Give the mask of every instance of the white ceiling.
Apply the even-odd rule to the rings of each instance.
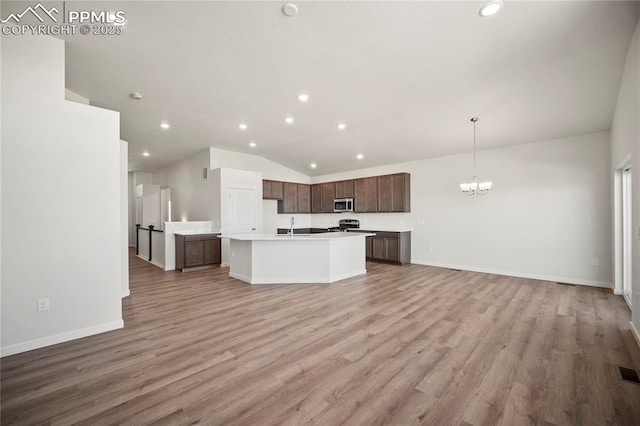
[[[610,129],[628,45],[640,12],[639,2],[517,2],[505,0],[503,11],[490,19],[477,16],[481,2],[297,2],[300,14],[290,18],[281,13],[282,2],[91,2],[84,5],[87,10],[125,10],[127,22],[122,36],[67,36],[67,87],[99,106],[121,112],[121,137],[129,142],[130,170],[155,170],[209,146],[261,155],[311,176],[470,151],[472,147],[472,128],[468,118],[478,115],[478,149],[544,140]],[[310,94],[309,103],[301,104],[296,97],[302,92]],[[128,97],[132,91],[145,94],[140,102]],[[290,127],[283,121],[288,114],[296,119]],[[159,127],[164,119],[172,125],[168,131]],[[349,126],[342,132],[336,128],[341,120]],[[238,129],[240,121],[250,126],[245,132]],[[364,153],[364,160],[355,160],[356,153]],[[252,139],[258,144],[254,150],[248,146]],[[317,162],[317,169],[309,169],[310,162]],[[152,155],[145,158],[141,153],[147,149]]]

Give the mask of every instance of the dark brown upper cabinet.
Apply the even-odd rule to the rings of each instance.
[[[298,199],[297,194],[297,184],[293,183],[283,182],[283,199],[278,201],[278,213],[297,213],[297,203]]]
[[[392,199],[391,212],[410,212],[410,173],[400,173],[392,175]]]
[[[346,180],[342,181],[335,182],[335,198],[339,199],[348,198],[354,198],[354,180]]]
[[[278,200],[278,213],[310,213],[311,202],[310,195],[310,186],[306,184],[283,182],[283,196],[281,200]]]
[[[324,213],[334,213],[334,199],[336,198],[335,191],[335,182],[328,182],[326,183],[322,183],[322,194],[323,198],[322,203],[323,208],[322,211]]]
[[[397,173],[395,174],[316,184],[311,185],[267,180],[263,180],[263,199],[278,199],[278,213],[333,213],[334,199],[349,198],[354,198],[354,212],[361,213],[384,212],[410,212],[410,173]]]
[[[304,184],[297,184],[297,213],[311,213],[310,185]]]
[[[371,212],[378,212],[378,188],[377,177],[370,177],[366,178],[354,179],[354,212],[366,213]]]
[[[311,213],[322,213],[323,208],[322,197],[322,184],[312,184],[311,187]]]
[[[263,199],[267,199],[282,200],[283,198],[283,182],[279,181],[263,180]]]
[[[311,185],[311,213],[333,213],[333,202],[336,197],[335,192],[335,182],[328,182],[326,183],[315,184]]]

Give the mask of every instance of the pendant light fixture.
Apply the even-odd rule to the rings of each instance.
[[[474,144],[473,147],[473,178],[471,183],[464,183],[460,184],[460,188],[464,194],[471,195],[484,195],[488,193],[492,186],[492,182],[483,182],[479,183],[477,178],[476,171],[476,124],[479,119],[476,117],[474,117],[469,120],[473,123],[474,136],[473,139]]]

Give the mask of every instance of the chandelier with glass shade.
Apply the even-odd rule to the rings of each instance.
[[[460,188],[464,194],[471,195],[486,195],[492,186],[492,181],[482,182],[478,182],[476,170],[476,124],[478,120],[478,117],[474,117],[469,120],[473,123],[473,177],[471,183],[461,183]]]

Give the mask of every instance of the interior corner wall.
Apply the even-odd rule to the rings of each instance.
[[[209,152],[207,148],[190,157],[172,164],[153,173],[153,183],[164,188],[171,188],[172,209],[171,216],[173,221],[212,221],[212,212],[216,202],[211,191],[211,181],[208,171],[206,180],[203,175],[203,169],[209,170]]]
[[[638,236],[640,232],[640,106],[640,19],[636,25],[628,51],[611,128],[611,176],[627,154],[631,154],[632,184],[632,220],[635,233],[632,249],[633,262],[632,281],[632,303],[633,307],[632,320],[636,333],[640,332],[640,240]],[[640,346],[640,336],[636,335],[639,344]]]
[[[119,113],[65,100],[64,60],[64,42],[51,36],[2,36],[2,107],[1,226],[2,230],[1,351],[4,356],[122,327],[121,292],[121,249],[121,218]],[[49,298],[50,310],[37,312],[37,298]]]
[[[411,213],[328,214],[311,215],[312,227],[335,226],[340,218],[358,218],[363,229],[412,227],[412,262],[437,266],[588,285],[611,286],[611,251],[609,167],[610,137],[608,132],[537,142],[478,152],[478,169],[480,179],[493,181],[493,188],[488,195],[471,197],[460,193],[459,184],[471,180],[473,161],[471,153],[391,165],[312,178],[314,183],[402,172],[411,173]],[[598,259],[599,266],[592,266],[593,258]]]

